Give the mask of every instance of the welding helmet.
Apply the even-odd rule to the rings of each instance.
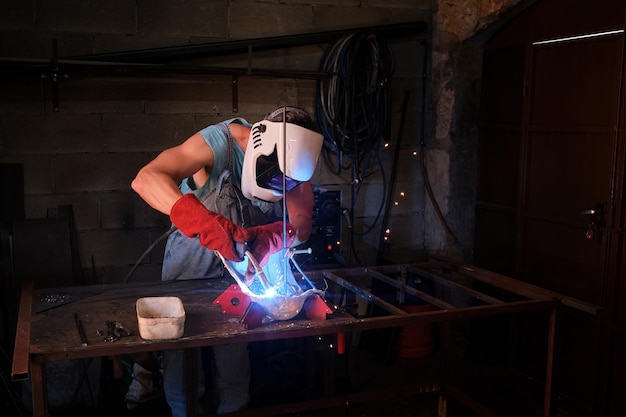
[[[296,124],[283,121],[262,120],[252,126],[246,150],[244,156],[241,185],[243,194],[247,199],[275,202],[283,198],[283,190],[289,191],[302,182],[310,180],[314,172],[323,142],[323,136],[314,131]]]

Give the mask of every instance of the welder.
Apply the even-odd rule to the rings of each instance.
[[[273,256],[279,256],[282,249],[295,246],[307,240],[311,232],[314,197],[310,181],[316,166],[323,140],[309,114],[304,110],[293,107],[281,107],[253,125],[241,118],[234,118],[204,128],[180,144],[165,150],[140,170],[132,183],[132,188],[153,208],[169,216],[177,230],[168,237],[163,261],[162,280],[171,280],[227,277],[227,273],[215,251],[229,261],[245,261],[234,243],[245,243],[261,267]],[[214,399],[217,414],[243,410],[249,402],[250,363],[246,344],[212,346]],[[186,397],[182,350],[162,351],[163,365],[163,383],[166,399],[174,417],[186,417]],[[204,390],[203,372],[199,372],[200,396]],[[199,364],[203,355],[198,354]]]

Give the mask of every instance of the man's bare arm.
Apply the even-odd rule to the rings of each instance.
[[[310,236],[312,228],[312,216],[314,201],[313,191],[311,183],[308,181],[301,184],[286,194],[286,203],[290,224],[294,229],[296,233],[296,239],[292,245],[295,246],[306,241]]]
[[[130,186],[153,208],[169,216],[172,205],[182,196],[177,184],[183,179],[193,175],[200,170],[213,166],[214,157],[211,149],[200,134],[196,133],[180,145],[165,150],[140,170]]]

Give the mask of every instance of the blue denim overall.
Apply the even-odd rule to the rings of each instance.
[[[250,367],[247,344],[220,345],[210,348],[211,355],[204,355],[198,350],[199,377],[198,381],[199,397],[204,394],[205,384],[201,357],[212,356],[211,367],[215,392],[216,413],[224,413],[237,411],[246,407],[249,401]],[[220,260],[213,252],[200,245],[197,238],[188,238],[177,230],[168,237],[163,263],[162,280],[219,278],[231,279]],[[226,169],[219,177],[216,185],[209,190],[210,180],[199,190],[193,191],[209,210],[221,213],[236,224],[246,227],[263,224],[273,220],[272,215],[274,208],[266,205],[259,206],[246,199],[241,193],[239,184],[233,184],[231,172]],[[183,360],[184,355],[182,350],[170,350],[161,352],[163,359],[163,383],[166,399],[172,410],[172,417],[186,417],[187,410]],[[228,157],[227,168],[240,167],[242,155],[237,155],[233,150],[233,141],[228,128],[228,121],[211,126],[214,135],[222,133],[227,139],[225,152],[217,152],[218,147],[224,148],[223,143],[218,146],[213,145],[215,160]],[[216,133],[215,126],[222,130]]]

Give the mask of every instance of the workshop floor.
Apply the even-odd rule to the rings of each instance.
[[[329,350],[324,339],[308,339],[304,341],[279,341],[261,344],[251,344],[252,370],[251,408],[238,416],[249,417],[280,415],[290,417],[438,417],[438,386],[435,382],[441,367],[437,352],[424,358],[414,359],[399,358],[385,343],[365,348],[351,348],[345,356]],[[447,360],[446,367],[454,370],[453,375],[448,374],[459,388],[501,417],[539,417],[543,415],[543,388],[533,381],[492,366],[464,360],[458,363]],[[65,410],[56,414],[68,417],[89,415],[93,417],[170,417],[169,408],[161,395],[132,409],[128,410],[119,386],[120,380],[102,384],[98,408]],[[553,417],[585,417],[585,413],[557,398],[553,412]],[[457,401],[448,396],[447,411],[448,417],[469,417],[477,415]],[[330,391],[349,399],[342,402],[320,400]],[[304,410],[290,408],[284,404],[314,403],[314,408]],[[56,417],[52,409],[51,417]]]
[[[415,375],[433,375],[433,362],[428,359],[388,359],[375,352],[353,350],[350,355],[337,355],[333,352],[321,352],[315,347],[298,345],[280,349],[275,346],[251,346],[252,364],[252,403],[249,410],[237,414],[243,417],[267,416],[306,417],[437,417],[438,392],[420,394],[404,393],[402,387],[415,385],[418,380]],[[159,396],[129,411],[120,393],[119,381],[102,389],[110,391],[101,402],[97,410],[86,409],[64,410],[61,415],[68,417],[89,415],[93,417],[172,417],[163,397]],[[324,390],[331,390],[342,396],[350,397],[349,403],[323,401]],[[285,404],[303,402],[312,405],[313,409],[291,411]],[[425,384],[425,391],[434,389],[434,384]],[[332,368],[331,373],[319,371],[324,368]],[[426,377],[424,381],[433,381]]]

